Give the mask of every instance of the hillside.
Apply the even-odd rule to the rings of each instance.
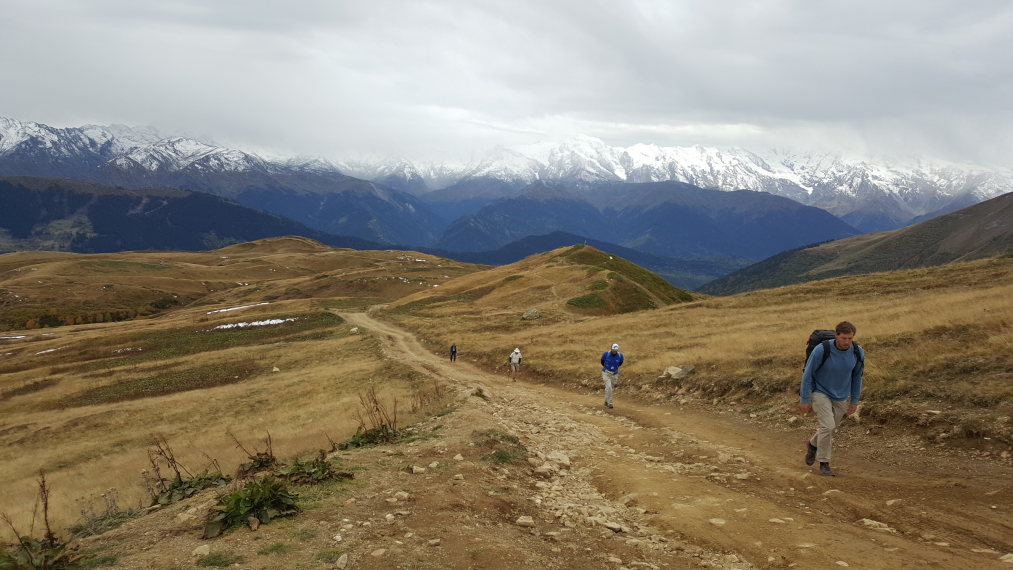
[[[977,260],[938,267],[835,279],[727,297],[690,298],[635,265],[588,247],[565,248],[492,269],[409,252],[332,250],[308,240],[283,238],[200,253],[134,252],[126,258],[48,253],[0,255],[1,274],[10,280],[49,270],[32,295],[51,289],[49,304],[56,311],[114,278],[162,288],[158,259],[167,255],[180,282],[234,283],[148,318],[0,332],[0,507],[22,531],[30,528],[37,472],[44,469],[52,486],[50,519],[63,538],[81,521],[99,534],[73,542],[98,565],[161,570],[197,567],[491,568],[708,567],[720,569],[861,567],[879,570],[922,566],[953,570],[1006,567],[999,559],[1013,553],[1008,510],[1013,494],[1013,356],[1005,348],[1011,338],[1013,259]],[[300,513],[204,540],[200,532],[219,498],[244,486],[242,481],[198,492],[191,498],[146,510],[152,499],[137,480],[159,435],[193,475],[212,468],[231,475],[267,445],[289,467],[324,450],[330,464],[353,478],[291,485]],[[798,416],[794,403],[805,338],[813,328],[831,326],[844,317],[854,322],[868,357],[861,416],[842,427],[835,479],[814,477],[801,461],[801,440],[812,431],[812,418]],[[405,432],[392,443],[341,450],[369,422],[371,389]],[[619,342],[627,357],[613,410],[602,410],[598,355],[612,342]],[[515,345],[525,352],[519,381],[509,383],[502,364]],[[626,286],[654,304],[626,312]],[[571,306],[568,300],[599,292],[605,307]],[[444,352],[452,342],[462,350],[457,363],[448,363]],[[74,267],[82,273],[63,282],[56,275]],[[685,377],[661,374],[668,366],[682,366]],[[541,318],[522,319],[529,308],[538,308]],[[28,287],[28,278],[1,287]]]
[[[693,289],[750,263],[745,258],[725,257],[699,259],[691,257],[683,258],[653,255],[617,245],[557,230],[549,234],[528,236],[492,251],[476,252],[448,252],[426,248],[420,250],[453,258],[465,262],[495,265],[503,265],[515,262],[535,254],[575,244],[585,244],[630,261],[659,275],[677,287],[685,289]]]
[[[92,253],[145,249],[164,250],[206,250],[268,237],[300,235],[338,247],[375,248],[377,244],[356,238],[330,235],[276,215],[252,209],[213,195],[169,188],[133,190],[65,179],[11,177],[0,180],[0,251],[47,250]]]
[[[656,275],[628,261],[582,244],[530,256],[518,262],[461,277],[432,290],[421,291],[388,304],[385,312],[422,314],[435,319],[450,313],[456,313],[466,305],[468,315],[481,319],[494,315],[512,315],[517,322],[528,312],[534,310],[538,315],[530,318],[551,321],[565,320],[572,315],[593,316],[611,315],[657,308],[690,301],[694,298],[691,294],[673,286]]]
[[[287,300],[321,298],[337,304],[376,303],[398,298],[421,289],[429,288],[481,267],[414,252],[335,249],[303,237],[283,237],[254,241],[207,252],[128,252],[90,255],[49,252],[19,252],[0,255],[0,326],[13,330],[59,325],[110,322],[164,313],[185,307],[219,303],[248,304]]]
[[[699,288],[703,292],[713,294],[730,294],[755,289],[773,287],[845,275],[854,275],[899,269],[935,266],[957,261],[971,260],[1013,253],[1013,194],[1006,194],[982,203],[899,230],[861,235],[785,252],[715,280]]]

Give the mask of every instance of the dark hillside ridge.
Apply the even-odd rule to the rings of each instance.
[[[434,247],[450,251],[480,251],[496,249],[529,235],[541,235],[557,231],[580,235],[658,256],[682,259],[744,258],[756,261],[785,250],[816,242],[855,235],[858,231],[825,211],[764,192],[708,190],[677,182],[599,184],[580,191],[539,182],[525,189],[519,196],[503,199],[452,223]]]
[[[832,277],[943,265],[947,263],[1013,254],[1013,192],[903,229],[861,235],[784,252],[706,284],[699,290],[709,294],[728,295],[751,290],[801,283]]]
[[[0,179],[0,252],[27,250],[45,250],[93,253],[133,250],[168,250],[201,251],[269,237],[300,235],[334,247],[365,249],[381,249],[380,244],[356,238],[331,235],[276,215],[246,207],[226,199],[208,194],[176,189],[133,190],[65,179],[8,177]]]

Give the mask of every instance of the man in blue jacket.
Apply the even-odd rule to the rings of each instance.
[[[861,393],[864,369],[864,350],[853,340],[857,329],[850,322],[844,321],[835,326],[835,338],[824,342],[814,348],[806,364],[801,383],[799,408],[804,415],[813,410],[820,425],[814,436],[808,439],[805,463],[810,466],[819,461],[821,476],[835,476],[830,466],[834,433],[846,416],[856,413]]]
[[[619,352],[619,345],[614,343],[609,351],[604,352],[601,358],[602,371],[602,375],[605,387],[605,408],[613,409],[613,387],[617,383],[619,374],[619,367],[624,363],[624,357],[623,353]]]

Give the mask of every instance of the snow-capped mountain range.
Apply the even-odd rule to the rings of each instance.
[[[509,197],[535,181],[558,183],[578,190],[600,183],[678,181],[708,189],[764,191],[827,210],[862,231],[898,228],[922,217],[941,214],[1013,191],[1013,168],[991,168],[924,161],[861,160],[823,154],[706,147],[667,147],[645,144],[614,148],[593,137],[577,137],[566,141],[497,149],[470,164],[413,162],[408,160],[334,161],[318,158],[271,160],[250,153],[184,137],[166,137],[149,128],[89,125],[75,128],[54,128],[42,124],[0,118],[0,175],[65,176],[119,184],[123,173],[146,174],[151,181],[169,174],[193,176],[209,173],[247,173],[266,176],[287,175],[344,175],[367,180],[421,197],[436,205],[472,199],[482,189],[486,198]],[[495,195],[489,195],[489,181],[498,183]]]
[[[898,228],[922,216],[944,213],[1013,191],[1013,169],[912,160],[898,161],[847,158],[826,154],[771,150],[761,153],[739,148],[673,147],[639,144],[628,147],[612,147],[593,137],[578,137],[562,143],[498,149],[473,164],[455,166],[424,164],[414,165],[408,162],[346,163],[338,166],[349,175],[382,180],[387,184],[416,192],[423,180],[427,190],[436,190],[454,184],[466,187],[477,181],[499,180],[516,189],[540,180],[582,187],[605,182],[642,182],[678,181],[709,189],[764,191],[828,210],[863,231]],[[468,198],[466,189],[446,196],[447,201]]]

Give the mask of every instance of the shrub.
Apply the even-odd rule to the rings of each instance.
[[[295,515],[300,510],[296,503],[297,496],[289,491],[283,482],[269,476],[259,480],[250,481],[242,488],[223,498],[206,524],[204,531],[204,538],[213,538],[219,536],[229,529],[256,520],[258,524],[265,524],[276,518]]]
[[[231,481],[230,477],[217,472],[204,471],[189,478],[175,478],[168,483],[165,490],[154,496],[152,504],[168,505],[192,496],[203,490],[218,487],[223,487]]]
[[[372,428],[364,430],[360,427],[354,436],[341,445],[341,449],[345,450],[374,445],[380,445],[394,442],[398,440],[402,435],[400,431],[393,427],[384,425],[376,428]]]
[[[245,447],[232,432],[227,432],[236,444],[236,447],[240,449],[246,454],[249,461],[240,465],[237,471],[237,478],[241,479],[246,478],[260,472],[282,466],[274,455],[271,437],[269,431],[265,439],[266,448],[262,451],[256,449],[252,452]]]
[[[17,539],[17,544],[9,550],[0,550],[0,570],[76,570],[82,567],[83,556],[75,552],[52,531],[48,518],[50,489],[47,483],[45,473],[41,472],[38,481],[39,488],[36,509],[40,504],[45,531],[42,539],[20,534],[5,512],[0,514],[0,518],[7,524]],[[36,510],[31,517],[35,520]]]
[[[117,502],[118,492],[114,489],[109,489],[99,497],[104,501],[104,509],[100,511],[94,508],[92,500],[82,501],[81,520],[70,528],[73,537],[80,538],[101,534],[118,527],[128,520],[135,517],[139,514],[139,510],[133,509],[122,509]]]
[[[68,549],[68,545],[53,537],[53,541],[47,538],[41,539],[25,536],[19,537],[19,543],[10,551],[0,551],[0,569],[5,570],[69,570],[81,568],[82,557],[74,552]]]
[[[397,427],[397,401],[395,400],[393,406],[393,411],[389,411],[377,393],[375,387],[370,386],[364,394],[360,394],[359,424],[355,435],[341,446],[342,449],[358,448],[368,445],[375,445],[395,442],[403,435],[401,430]]]
[[[354,474],[347,472],[342,472],[335,470],[334,465],[326,459],[325,453],[322,449],[316,459],[309,461],[304,461],[296,459],[291,467],[284,468],[278,471],[278,476],[283,478],[294,484],[313,484],[336,479],[354,479]]]
[[[214,470],[206,469],[195,476],[181,463],[175,457],[174,452],[164,436],[154,435],[153,440],[154,447],[148,449],[150,469],[142,472],[143,481],[152,499],[152,504],[167,505],[191,496],[204,489],[224,486],[230,481],[229,477],[221,474],[220,467]],[[170,479],[163,476],[161,471],[163,462],[172,471],[174,476]]]

